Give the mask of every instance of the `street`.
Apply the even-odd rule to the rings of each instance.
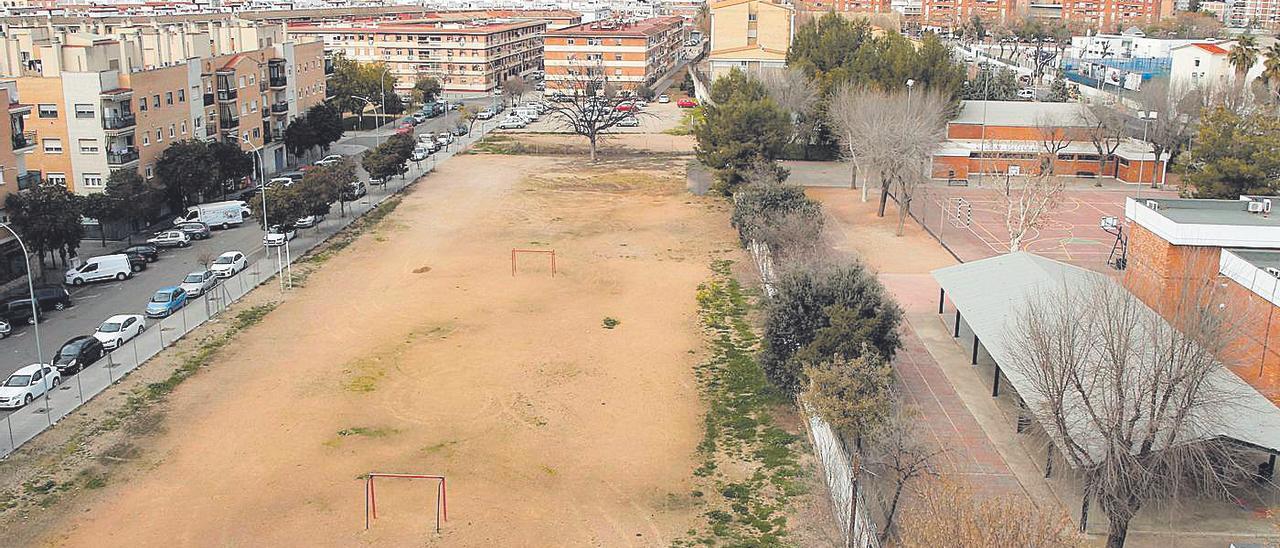
[[[251,263],[264,255],[262,227],[249,218],[243,225],[225,230],[214,230],[210,239],[193,242],[190,247],[161,251],[161,258],[128,280],[94,283],[71,288],[73,306],[65,310],[48,312],[39,326],[41,357],[37,355],[34,329],[30,326],[16,326],[12,335],[0,341],[0,379],[20,368],[35,363],[42,357],[45,363],[50,363],[62,344],[73,337],[92,334],[101,322],[115,314],[141,314],[153,293],[163,287],[179,284],[188,273],[205,269],[205,264],[226,251],[241,251],[247,255]],[[382,187],[368,185],[368,195],[348,204],[347,218],[341,217],[337,207],[332,208],[326,220],[315,227],[298,230],[298,236],[289,243],[293,260],[350,222],[353,212],[365,212],[403,183],[397,181]],[[380,129],[347,136],[331,147],[330,153],[353,157],[359,167],[359,154],[396,132],[394,123]],[[457,111],[450,111],[446,115],[427,121],[415,128],[415,133],[446,131],[457,123]],[[109,242],[105,248],[95,241],[83,241],[78,254],[85,258],[125,248],[122,242]],[[449,150],[436,153],[421,163],[423,167],[431,166],[462,147],[456,142]],[[478,139],[492,123],[477,122],[473,132]],[[406,175],[405,183],[424,173],[410,162],[410,173]],[[488,105],[494,98],[479,98],[463,101],[473,105]],[[362,168],[356,167],[362,181],[368,182],[368,175]],[[104,358],[88,368],[101,368],[108,361]],[[2,410],[0,419],[14,412]],[[189,306],[201,306],[198,297]],[[148,327],[160,321],[147,319]],[[68,378],[64,380],[63,388],[69,388]],[[233,278],[223,283],[239,282]]]

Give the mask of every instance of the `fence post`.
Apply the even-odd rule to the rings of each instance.
[[[16,451],[16,443],[14,439],[11,421],[12,414],[6,416],[6,422],[8,429],[11,451]]]

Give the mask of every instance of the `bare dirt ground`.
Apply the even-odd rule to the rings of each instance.
[[[317,272],[259,325],[241,334],[216,364],[173,392],[166,429],[117,480],[59,511],[63,521],[42,542],[54,545],[407,545],[440,542],[451,545],[666,545],[699,519],[689,495],[703,411],[692,372],[701,348],[694,295],[713,258],[739,258],[721,201],[684,194],[684,181],[659,164],[582,168],[580,160],[479,155],[458,157],[440,168],[383,223]],[[433,533],[434,492],[430,484],[379,482],[379,519],[363,532],[363,474],[371,471],[431,473],[448,475],[449,520],[440,536]],[[521,256],[519,275],[511,276],[510,251],[514,247],[557,250],[559,273],[552,278],[545,256]],[[611,330],[602,326],[606,316],[622,322]]]

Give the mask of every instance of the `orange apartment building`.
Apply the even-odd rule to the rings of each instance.
[[[544,58],[546,93],[574,94],[583,82],[583,74],[598,71],[613,85],[620,89],[632,90],[641,85],[650,85],[668,74],[680,64],[683,45],[688,36],[688,28],[684,17],[666,16],[633,21],[598,21],[547,32],[544,38]]]
[[[1280,217],[1272,213],[1270,198],[1242,198],[1238,200],[1156,199],[1127,198],[1125,208],[1127,239],[1124,284],[1156,311],[1163,311],[1189,289],[1206,293],[1211,301],[1203,306],[1216,305],[1226,311],[1240,337],[1230,345],[1235,352],[1225,360],[1234,372],[1274,403],[1280,406]]]
[[[103,190],[112,170],[135,169],[148,179],[154,177],[156,160],[170,143],[188,139],[231,139],[245,150],[260,150],[267,173],[285,168],[288,160],[279,138],[287,122],[324,99],[323,44],[284,42],[279,27],[243,24],[206,29],[164,25],[121,28],[110,36],[78,32],[59,32],[46,27],[9,28],[0,42],[0,70],[14,78],[19,91],[31,98],[35,108],[26,120],[27,130],[36,132],[38,143],[29,161],[46,179],[64,184],[81,195]],[[217,81],[226,72],[237,86],[224,88],[223,101],[217,100]]]
[[[1074,27],[1088,28],[1108,32],[1136,25],[1140,26],[1154,23],[1173,13],[1174,0],[921,0],[921,24],[928,28],[951,30],[963,25],[976,15],[993,24],[1011,21],[1023,15],[1054,21],[1060,21]]]
[[[963,101],[959,115],[948,123],[946,139],[934,154],[932,161],[932,178],[963,180],[982,177],[1039,175],[1052,152],[1052,174],[1058,176],[1083,177],[1112,177],[1125,183],[1144,183],[1161,182],[1165,174],[1165,162],[1157,161],[1149,146],[1136,139],[1124,139],[1111,156],[1100,161],[1098,150],[1088,138],[1088,114],[1081,104],[1013,101]]]

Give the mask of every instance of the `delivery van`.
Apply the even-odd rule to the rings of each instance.
[[[133,276],[133,271],[128,256],[124,254],[110,255],[91,257],[78,267],[65,271],[65,283],[71,285],[81,285],[88,282],[107,280],[124,280]]]
[[[211,227],[216,227],[226,229],[233,225],[238,225],[243,223],[246,217],[250,215],[249,209],[246,202],[238,200],[209,203],[188,207],[185,214],[174,220],[175,225],[182,223],[195,221],[202,222]]]

